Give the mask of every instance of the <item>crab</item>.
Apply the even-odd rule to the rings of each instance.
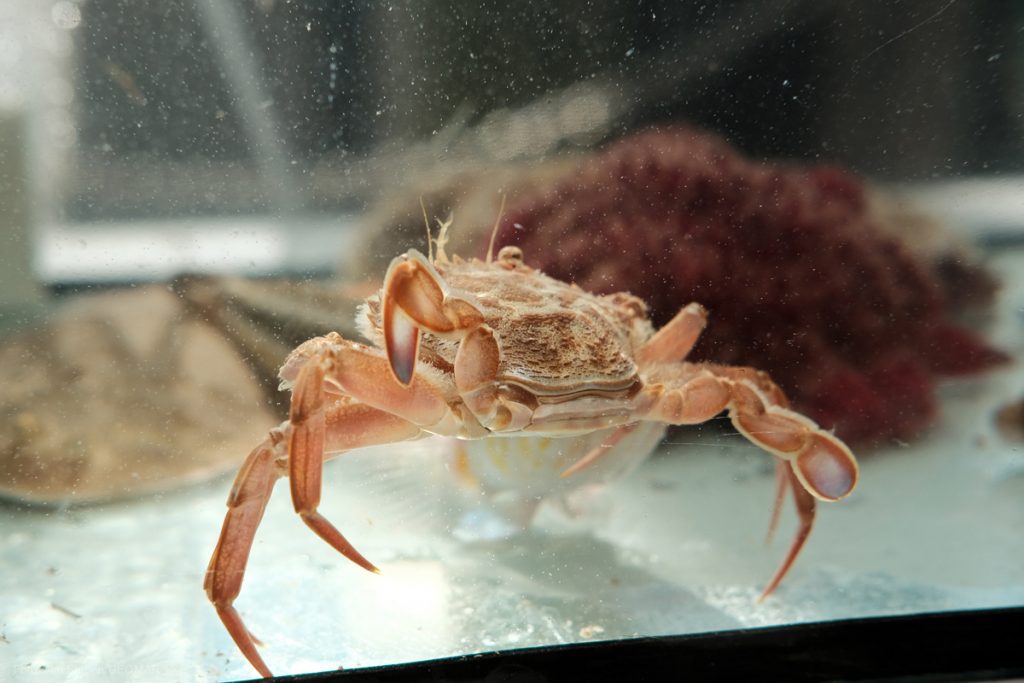
[[[754,369],[684,361],[706,324],[707,312],[696,302],[688,305],[655,332],[643,301],[627,293],[597,296],[528,267],[519,247],[507,246],[481,260],[445,255],[445,222],[439,234],[428,242],[428,256],[414,249],[392,261],[380,292],[366,301],[360,312],[361,329],[373,344],[356,343],[333,333],[308,340],[292,351],[279,372],[283,387],[292,390],[289,417],[249,454],[234,481],[223,526],[205,577],[204,589],[238,648],[261,676],[272,676],[235,607],[254,537],[277,478],[288,477],[294,509],[309,528],[349,560],[369,571],[379,572],[319,511],[323,461],[356,448],[439,435],[460,438],[467,467],[494,491],[529,488],[534,496],[622,476],[651,452],[668,426],[705,423],[724,411],[745,439],[776,457],[777,483],[772,529],[787,489],[791,491],[799,519],[796,535],[762,597],[774,591],[792,566],[812,528],[817,500],[836,501],[850,495],[858,480],[858,462],[843,442],[788,406],[786,396],[765,374]]]

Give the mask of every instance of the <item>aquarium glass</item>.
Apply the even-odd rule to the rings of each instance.
[[[265,438],[289,413],[291,382],[327,403],[329,443],[384,443],[350,451],[324,465],[320,510],[381,573],[364,571],[314,535],[294,509],[312,509],[316,483],[276,482],[235,605],[275,675],[368,667],[513,648],[1024,605],[1024,5],[993,0],[809,1],[370,2],[358,0],[4,0],[0,5],[0,612],[0,679],[7,681],[214,681],[256,677],[203,590],[234,474],[261,441],[271,449],[241,486],[248,502],[287,462],[290,426]],[[429,308],[416,364],[411,363],[411,312],[394,320],[413,388],[385,360],[379,297],[391,266],[393,292],[413,282],[402,309]],[[797,503],[814,530],[781,584],[762,596],[799,531]],[[490,435],[485,443],[414,435],[499,432],[510,422],[556,441]],[[517,296],[481,285],[480,271],[519,281]],[[708,325],[682,365],[703,314],[673,317],[692,301],[705,306]],[[418,388],[451,413],[446,423],[408,397]],[[333,331],[345,338],[307,346],[276,376],[295,346]],[[220,600],[226,606],[234,564],[222,564]],[[572,460],[595,455],[593,466],[560,478]],[[671,343],[643,345],[664,324]],[[219,551],[240,557],[243,533]],[[781,480],[781,515],[771,521]]]

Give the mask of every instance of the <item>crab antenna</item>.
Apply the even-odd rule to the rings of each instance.
[[[497,232],[504,210],[506,199],[506,195],[502,193],[501,198],[501,202],[496,220],[491,235],[486,258],[486,262],[490,263],[492,260],[493,249],[495,242]]]
[[[427,235],[428,257],[429,262],[433,262],[433,245],[429,221],[422,195],[419,199],[424,220]]]
[[[448,241],[447,232],[454,220],[454,215],[450,212],[448,219],[444,221],[436,219],[439,226],[439,231],[438,236],[435,240],[437,247],[437,259],[441,262],[447,262],[448,258],[445,252],[445,246]]]

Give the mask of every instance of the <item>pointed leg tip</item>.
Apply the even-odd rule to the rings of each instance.
[[[352,553],[343,553],[346,557],[356,563],[360,567],[373,574],[381,576],[382,572],[378,567],[352,548]]]
[[[782,577],[776,576],[761,593],[757,599],[757,604],[760,605],[764,603],[768,598],[773,596],[775,591],[781,582]]]
[[[360,567],[373,574],[380,575],[382,572],[378,567],[364,557],[353,548],[351,548],[351,553],[343,553],[347,558],[356,563]]]
[[[251,666],[264,678],[273,678],[273,675],[254,646],[262,645],[245,626],[239,614],[230,604],[224,605],[215,604],[215,608],[221,620],[234,642]]]

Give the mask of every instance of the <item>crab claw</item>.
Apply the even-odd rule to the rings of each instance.
[[[390,367],[395,378],[400,384],[407,386],[411,383],[419,346],[419,330],[405,314],[394,304],[393,299],[385,299],[383,310],[383,323],[386,353]]]
[[[430,262],[416,250],[410,250],[407,254],[392,261],[385,279],[382,295],[382,322],[386,352],[389,364],[396,380],[406,387],[411,383],[418,353],[420,329],[424,329],[436,335],[459,338],[468,330],[479,326],[483,321],[483,316],[476,307],[462,296],[452,295],[441,276]]]
[[[386,354],[394,377],[400,384],[407,386],[411,383],[419,348],[419,327],[424,325],[432,329],[439,324],[450,329],[451,324],[441,312],[445,295],[440,283],[440,277],[420,253],[411,250],[407,254],[392,261],[385,278],[382,296],[382,322]]]
[[[856,459],[843,443],[826,432],[819,432],[810,434],[809,442],[792,461],[793,470],[804,488],[818,499],[831,502],[839,500],[850,494],[857,484],[859,471]]]

